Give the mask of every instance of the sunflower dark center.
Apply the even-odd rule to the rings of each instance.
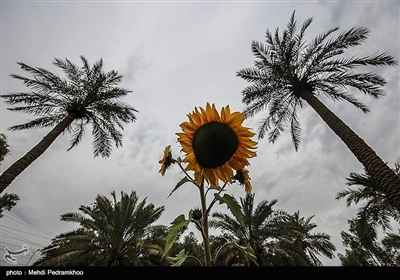
[[[239,142],[235,133],[228,125],[217,122],[212,122],[202,126],[195,132],[192,145],[197,162],[204,167],[209,168],[216,168],[221,166],[229,160],[237,150]]]

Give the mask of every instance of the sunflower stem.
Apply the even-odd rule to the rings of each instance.
[[[186,176],[190,181],[192,183],[196,186],[199,187],[196,183],[195,181],[187,172],[183,167],[181,164],[181,161],[177,160],[176,162],[181,169],[184,173]]]
[[[204,235],[203,234],[203,239],[205,255],[205,265],[207,266],[211,266],[211,255],[209,238],[208,227],[208,213],[206,203],[206,198],[204,188],[204,179],[203,179],[199,187],[200,191],[200,195],[202,208],[203,216],[203,222],[202,227]]]
[[[215,197],[212,202],[210,204],[207,210],[207,215],[211,210],[212,206],[216,203],[217,199]],[[218,192],[218,194],[220,194],[226,186],[227,184],[227,182],[225,182],[223,186]]]

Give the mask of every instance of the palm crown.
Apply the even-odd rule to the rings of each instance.
[[[274,142],[286,128],[290,124],[292,139],[296,151],[300,142],[300,125],[297,115],[298,106],[302,107],[305,100],[343,142],[355,156],[364,166],[365,170],[376,180],[377,184],[387,196],[391,204],[400,211],[400,179],[364,140],[360,137],[336,115],[319,100],[319,96],[324,95],[334,100],[347,101],[364,112],[368,112],[367,106],[355,98],[346,88],[351,87],[359,90],[367,95],[378,98],[384,95],[381,89],[386,83],[385,79],[379,75],[370,72],[362,73],[356,73],[354,69],[359,66],[391,66],[397,63],[393,57],[384,53],[374,56],[345,58],[341,56],[346,49],[360,44],[367,38],[369,31],[363,27],[356,27],[341,33],[333,39],[329,36],[339,29],[333,28],[318,36],[306,46],[304,42],[305,31],[312,22],[312,18],[305,21],[302,26],[300,32],[296,34],[296,24],[294,11],[287,26],[280,37],[278,28],[274,35],[267,29],[266,36],[266,45],[252,41],[252,50],[257,59],[253,68],[248,68],[238,71],[237,75],[252,83],[242,91],[242,102],[247,105],[246,116],[251,116],[264,109],[268,109],[268,115],[263,119],[259,128],[259,138],[263,138],[265,134],[269,129],[268,137],[270,142]]]
[[[39,117],[27,123],[10,127],[11,130],[17,130],[55,126],[52,130],[35,146],[0,175],[0,193],[21,173],[34,161],[45,152],[58,136],[67,131],[72,133],[70,149],[77,145],[83,137],[88,123],[92,124],[93,144],[94,156],[110,157],[113,141],[117,147],[122,146],[122,137],[123,123],[128,123],[136,120],[135,114],[137,110],[119,100],[131,91],[116,86],[122,81],[122,76],[115,71],[104,72],[102,59],[90,66],[86,58],[81,56],[84,65],[80,68],[67,60],[54,59],[53,64],[62,69],[67,78],[63,78],[44,69],[32,67],[20,62],[18,63],[22,69],[32,74],[33,79],[12,73],[12,77],[23,81],[26,86],[32,88],[30,92],[0,95],[9,105],[24,104],[19,107],[8,108],[9,110],[23,112],[35,115]]]
[[[16,130],[54,126],[70,114],[75,119],[67,129],[73,134],[70,149],[79,143],[85,131],[85,126],[89,123],[93,125],[94,147],[94,156],[110,157],[112,142],[118,147],[122,144],[122,133],[116,127],[123,129],[122,124],[137,120],[134,113],[138,111],[122,102],[119,99],[131,91],[116,86],[122,81],[122,76],[113,70],[106,73],[102,70],[103,65],[102,58],[90,67],[86,58],[81,56],[83,67],[79,68],[68,60],[53,59],[53,64],[62,69],[68,79],[63,78],[44,69],[32,67],[20,62],[18,63],[22,69],[33,74],[34,79],[15,74],[10,75],[14,78],[22,80],[26,86],[32,88],[31,92],[2,95],[10,105],[22,103],[26,106],[9,108],[9,110],[29,113],[40,117],[27,123],[10,127],[11,130]]]
[[[121,192],[121,199],[117,202],[115,190],[111,192],[113,201],[102,195],[97,195],[94,203],[89,206],[81,206],[79,209],[83,214],[75,212],[67,213],[60,216],[62,221],[79,223],[80,227],[73,231],[62,234],[53,239],[51,244],[45,247],[43,251],[44,255],[35,265],[101,265],[116,266],[139,265],[148,265],[149,254],[160,254],[161,247],[157,246],[153,241],[152,232],[157,225],[153,225],[160,217],[165,207],[155,207],[153,203],[147,204],[146,199],[140,201],[135,191],[133,191],[129,194]]]
[[[360,44],[369,36],[369,30],[364,27],[356,27],[341,33],[335,38],[329,37],[340,28],[335,27],[317,36],[306,46],[304,39],[305,31],[312,22],[312,17],[305,21],[302,26],[299,33],[295,33],[297,28],[294,11],[286,28],[280,36],[278,27],[273,35],[267,28],[266,35],[266,44],[254,40],[251,45],[252,51],[257,59],[252,68],[246,68],[238,71],[237,75],[253,84],[243,90],[243,103],[247,105],[246,116],[252,116],[267,107],[270,111],[268,115],[262,122],[259,128],[259,138],[263,138],[266,132],[270,130],[268,135],[269,141],[274,142],[289,123],[294,146],[297,151],[300,141],[300,126],[297,116],[297,108],[303,106],[303,95],[307,92],[311,92],[314,96],[324,95],[334,100],[343,100],[349,102],[364,112],[369,112],[367,106],[359,101],[346,90],[348,86],[353,87],[368,95],[377,98],[383,95],[381,88],[386,82],[381,76],[371,73],[355,73],[351,70],[358,66],[367,65],[378,66],[395,64],[394,58],[384,53],[374,56],[345,58],[340,56],[349,48]]]
[[[231,242],[236,242],[240,245],[250,246],[253,249],[258,265],[264,266],[277,265],[322,265],[317,255],[322,254],[329,258],[333,258],[336,247],[331,243],[329,234],[321,232],[311,232],[316,228],[316,224],[311,222],[313,216],[306,218],[300,216],[299,211],[292,215],[282,210],[272,209],[278,201],[275,199],[271,201],[265,200],[261,201],[258,205],[254,204],[254,194],[248,195],[245,198],[241,198],[242,214],[245,226],[241,226],[235,219],[226,214],[218,212],[213,213],[213,219],[210,223],[212,227],[219,228],[222,232],[225,239]]]

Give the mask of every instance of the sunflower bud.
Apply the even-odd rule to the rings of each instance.
[[[238,181],[240,185],[245,186],[245,189],[247,193],[250,193],[252,189],[252,187],[250,183],[249,171],[244,168],[240,170],[237,170],[235,175],[236,176],[232,177]]]
[[[197,221],[201,219],[202,217],[202,211],[200,209],[196,208],[194,210],[193,208],[192,216],[193,220],[196,220]]]

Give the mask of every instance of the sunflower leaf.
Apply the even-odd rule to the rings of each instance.
[[[228,194],[224,194],[224,196],[222,197],[218,194],[216,192],[215,197],[220,203],[220,204],[225,203],[238,222],[239,222],[241,226],[244,226],[244,223],[241,211],[241,207],[234,197]]]
[[[186,227],[190,222],[192,217],[192,213],[190,210],[188,220],[186,220],[184,214],[179,215],[171,224],[170,228],[169,229],[164,250],[164,256],[167,254],[172,247],[179,232],[181,228]]]
[[[184,249],[180,251],[175,257],[171,258],[172,260],[176,261],[175,263],[170,266],[181,266],[184,261],[186,260],[187,256],[187,254],[185,254],[185,249]]]
[[[232,245],[237,249],[247,256],[252,262],[258,266],[258,262],[257,264],[256,259],[253,249],[251,247],[247,247],[241,246],[234,242],[231,242]]]
[[[168,196],[167,198],[172,195],[173,192],[175,191],[181,186],[185,183],[189,182],[190,180],[186,177],[183,178],[179,181],[175,187]]]

